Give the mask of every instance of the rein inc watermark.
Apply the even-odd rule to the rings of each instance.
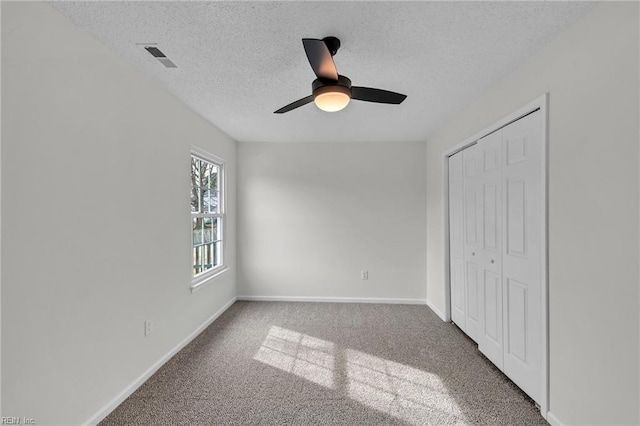
[[[0,417],[0,425],[36,425],[37,423],[35,419],[27,417],[17,417],[4,416]]]

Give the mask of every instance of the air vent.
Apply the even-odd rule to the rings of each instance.
[[[157,58],[162,58],[167,57],[156,47],[149,46],[144,48],[153,56]]]
[[[152,46],[145,46],[145,50],[146,50],[162,64],[167,68],[177,68],[177,65],[167,58],[165,54],[156,47]]]

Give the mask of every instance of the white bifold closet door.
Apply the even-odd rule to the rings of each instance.
[[[501,160],[502,156],[500,130],[480,140],[477,144],[462,151],[464,166],[464,210],[465,222],[464,245],[464,266],[466,282],[467,298],[466,333],[477,342],[480,350],[501,369],[503,364],[503,355],[501,261]]]
[[[542,324],[541,319],[543,278],[541,274],[543,195],[541,118],[538,110],[482,138],[475,144],[449,158],[449,193],[450,263],[452,320],[476,342],[480,351],[535,400],[539,400],[542,393]],[[461,244],[458,236],[462,232]]]
[[[451,308],[451,315],[452,319],[462,330],[466,332],[465,320],[466,310],[465,282],[464,275],[465,271],[464,262],[464,248],[463,233],[464,225],[463,206],[464,202],[463,185],[463,153],[459,152],[449,157],[449,224],[450,236],[449,240],[450,256],[450,276]]]
[[[504,372],[530,396],[539,403],[542,393],[543,374],[542,367],[542,299],[544,279],[542,275],[543,235],[543,217],[545,213],[543,201],[543,158],[541,124],[541,112],[537,111],[503,128],[502,135],[505,157],[503,170],[504,194],[503,210],[505,217],[504,223],[502,280],[503,284],[504,344]]]

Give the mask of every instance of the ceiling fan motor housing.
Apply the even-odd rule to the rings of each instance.
[[[314,97],[320,94],[328,92],[341,92],[346,94],[351,98],[351,88],[352,84],[350,79],[342,75],[338,75],[338,81],[319,79],[314,80],[312,84],[312,92]]]

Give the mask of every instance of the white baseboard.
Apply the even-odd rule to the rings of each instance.
[[[548,423],[552,426],[564,426],[564,423],[560,421],[560,420],[549,411],[547,414],[546,419]]]
[[[119,405],[136,390],[160,368],[176,354],[196,337],[223,313],[237,300],[234,297],[209,318],[192,333],[162,357],[141,375],[137,378],[116,397],[85,422],[84,421],[83,426],[96,425],[105,418]]]
[[[426,303],[429,308],[441,319],[445,322],[449,322],[444,314],[430,302],[427,299]]]
[[[337,303],[368,303],[391,304],[399,304],[422,305],[426,305],[426,300],[422,299],[389,298],[364,298],[342,297],[315,297],[293,296],[237,296],[237,301],[267,301],[290,302],[314,302]]]

